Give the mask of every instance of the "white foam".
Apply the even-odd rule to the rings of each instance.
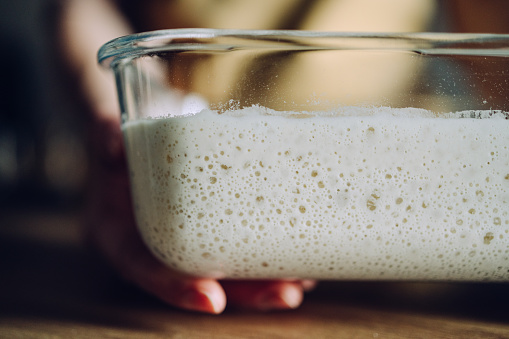
[[[320,113],[276,112],[257,106],[221,114],[206,110],[192,116],[139,121],[125,124],[124,129],[130,168],[136,216],[143,238],[154,253],[171,267],[201,276],[241,278],[277,278],[300,277],[326,279],[436,279],[459,280],[509,280],[509,122],[505,113],[484,111],[451,113],[439,119],[431,112],[415,109],[365,108],[346,108]]]

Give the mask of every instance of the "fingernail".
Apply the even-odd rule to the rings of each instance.
[[[194,311],[198,311],[207,313],[220,314],[224,309],[224,305],[223,305],[212,297],[209,293],[198,290],[190,290],[183,294],[180,299],[179,306],[185,309]]]
[[[295,309],[302,303],[303,297],[302,289],[300,287],[293,285],[287,285],[275,291],[271,291],[264,295],[260,298],[259,307],[264,310],[279,309]]]

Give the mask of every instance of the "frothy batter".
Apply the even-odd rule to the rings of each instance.
[[[486,112],[461,112],[437,118],[430,112],[413,109],[376,109],[346,108],[340,112],[312,113],[280,113],[257,107],[220,114],[207,110],[191,116],[128,122],[124,126],[136,216],[142,236],[154,254],[171,267],[201,276],[240,278],[265,278],[296,277],[326,279],[394,279],[509,280],[509,121],[504,113]]]

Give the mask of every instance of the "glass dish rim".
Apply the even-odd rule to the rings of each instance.
[[[170,29],[151,31],[122,36],[105,43],[99,50],[97,54],[97,61],[105,67],[114,68],[121,60],[129,60],[146,55],[152,55],[161,52],[195,50],[209,50],[203,46],[214,46],[214,43],[170,43],[176,39],[197,39],[234,38],[243,40],[247,42],[264,41],[301,49],[346,50],[402,50],[415,52],[421,54],[460,55],[490,56],[509,57],[509,34],[481,33],[411,32],[333,32],[294,30],[251,30],[196,28],[187,28],[183,29]],[[357,41],[367,44],[362,47],[348,45],[341,45],[340,41],[347,42]],[[232,50],[240,46],[231,44],[227,45],[217,45],[221,51]],[[310,41],[316,40],[317,44],[310,46],[298,43],[300,38]],[[377,46],[366,43],[380,40]]]

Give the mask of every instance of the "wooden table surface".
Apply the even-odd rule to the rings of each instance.
[[[220,316],[206,315],[178,310],[163,304],[117,278],[103,263],[83,246],[80,240],[77,214],[72,213],[20,211],[2,211],[0,217],[0,338],[317,338],[509,338],[509,284],[350,282],[324,282],[313,292],[308,295],[302,307],[294,311],[261,313],[229,309]]]

